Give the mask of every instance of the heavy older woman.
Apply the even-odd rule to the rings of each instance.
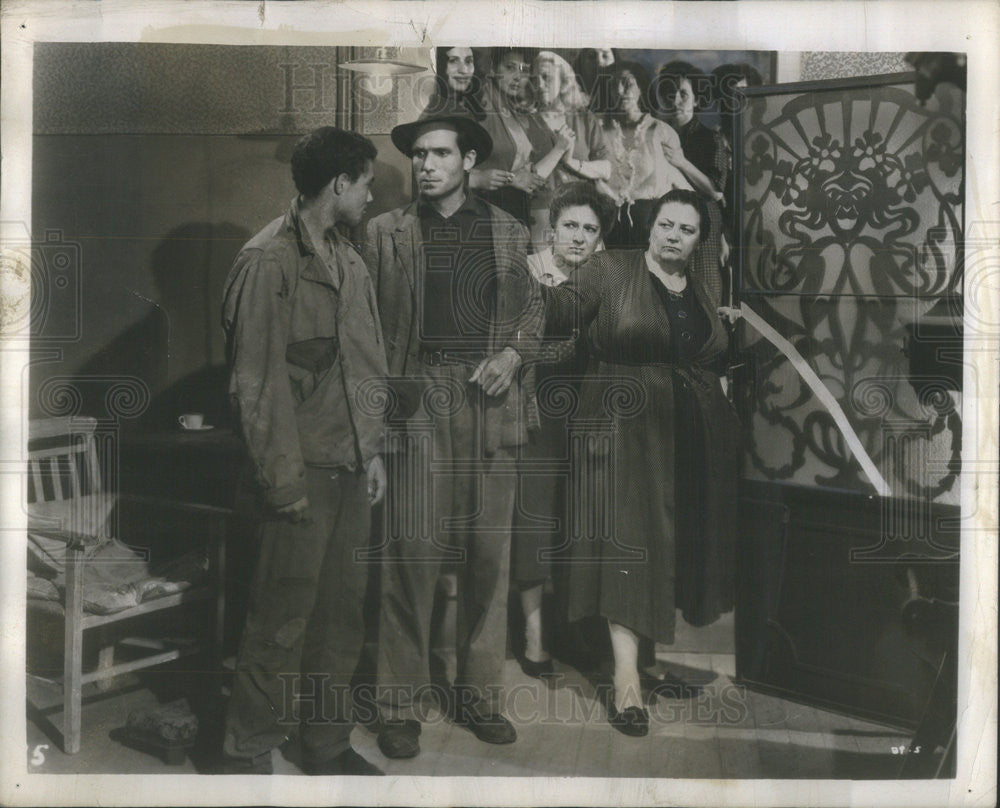
[[[722,391],[717,366],[726,351],[727,333],[704,286],[689,273],[690,259],[708,231],[708,214],[701,198],[691,190],[675,189],[662,196],[652,213],[647,250],[598,252],[563,285],[544,289],[548,329],[559,334],[579,329],[589,360],[580,395],[579,430],[588,450],[573,460],[577,475],[573,490],[590,492],[571,505],[582,528],[570,537],[570,619],[598,615],[607,619],[614,658],[614,689],[607,708],[612,725],[628,735],[646,735],[649,719],[640,692],[639,639],[672,643],[677,607],[689,623],[704,626],[732,607],[738,429],[734,411]]]
[[[553,574],[551,556],[554,548],[564,543],[566,532],[565,472],[552,472],[552,466],[568,458],[567,422],[564,407],[565,397],[575,395],[581,370],[572,341],[559,341],[548,345],[546,359],[536,367],[536,388],[539,392],[540,426],[523,452],[513,524],[512,578],[519,592],[524,621],[525,643],[520,665],[529,676],[540,677],[553,674],[553,665],[543,637],[542,618],[543,587]],[[549,247],[528,257],[528,266],[535,278],[545,286],[557,286],[568,280],[597,250],[614,217],[615,207],[610,199],[596,191],[592,184],[579,181],[562,185],[555,191],[550,208],[551,241]],[[566,581],[563,575],[559,580],[559,601],[565,596]]]
[[[564,58],[551,51],[541,51],[534,60],[533,74],[537,111],[547,130],[550,144],[555,145],[566,141],[567,147],[553,172],[549,184],[535,192],[532,204],[532,242],[539,251],[547,245],[548,214],[552,192],[563,183],[580,180],[606,180],[611,174],[599,119],[588,110],[589,99],[580,86],[572,68]]]

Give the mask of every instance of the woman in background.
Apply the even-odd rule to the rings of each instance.
[[[496,48],[491,51],[490,79],[483,84],[481,98],[484,115],[482,123],[493,139],[493,149],[489,157],[470,172],[470,187],[489,202],[507,211],[527,227],[531,225],[532,195],[544,188],[549,178],[571,144],[570,137],[560,135],[553,140],[538,116],[533,113],[533,92],[530,80],[530,61],[533,52],[522,48]]]
[[[472,48],[461,46],[446,46],[435,48],[435,89],[427,103],[422,115],[453,108],[457,105],[464,108],[479,120],[484,113],[481,97],[482,81],[477,72],[475,54]]]
[[[695,113],[709,104],[709,78],[691,64],[681,61],[672,61],[662,66],[657,75],[656,94],[660,113],[677,132],[685,155],[710,181],[711,200],[708,206],[711,219],[711,230],[706,240],[693,259],[692,271],[705,283],[717,304],[721,302],[723,285],[721,268],[728,260],[728,245],[724,244],[722,222],[722,207],[731,161],[728,143],[721,133],[703,125]]]
[[[607,247],[629,249],[645,247],[648,235],[644,227],[651,210],[661,196],[672,188],[697,189],[707,197],[714,198],[715,192],[709,179],[688,159],[673,128],[650,114],[650,86],[648,72],[638,63],[617,61],[615,67],[617,97],[615,105],[604,118],[603,124],[605,139],[611,158],[612,171],[607,183],[601,186],[620,206],[617,221],[607,240]]]
[[[525,646],[520,664],[525,673],[538,679],[553,674],[552,660],[543,636],[542,606],[544,585],[551,577],[560,602],[566,599],[566,568],[553,569],[551,552],[565,542],[567,517],[565,474],[538,471],[538,463],[565,461],[569,457],[568,418],[559,405],[575,394],[581,370],[573,341],[555,341],[548,345],[542,363],[535,366],[541,425],[524,449],[525,471],[535,468],[534,473],[519,474],[512,537],[512,579],[519,592],[524,621]],[[550,209],[551,241],[547,248],[528,257],[529,270],[543,286],[558,286],[568,280],[600,248],[602,238],[613,221],[615,210],[614,203],[595,189],[592,183],[578,181],[561,185],[554,193]],[[538,519],[553,522],[554,528],[538,528]]]
[[[589,100],[579,85],[572,68],[566,60],[552,51],[541,51],[534,60],[533,73],[537,112],[547,129],[549,141],[553,146],[566,140],[567,146],[547,185],[536,193],[532,203],[532,241],[537,251],[548,245],[547,233],[549,208],[554,190],[564,183],[579,180],[606,180],[610,174],[610,167],[599,120],[587,109]]]
[[[582,49],[574,60],[573,67],[581,87],[589,99],[589,110],[600,118],[614,107],[617,97],[615,85],[616,81],[614,66],[620,56],[613,47]]]

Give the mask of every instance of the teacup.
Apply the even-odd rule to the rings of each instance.
[[[204,415],[201,413],[186,413],[178,416],[178,422],[184,429],[193,430],[198,430],[202,428],[204,423]]]

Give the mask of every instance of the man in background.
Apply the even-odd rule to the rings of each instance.
[[[226,281],[223,316],[230,370],[230,399],[252,464],[260,508],[260,551],[225,729],[222,770],[227,773],[272,773],[271,751],[284,741],[293,723],[293,681],[300,680],[302,765],[306,773],[324,775],[382,774],[351,748],[349,737],[353,726],[351,684],[364,642],[363,600],[369,568],[356,558],[369,541],[370,507],[380,501],[385,490],[383,417],[369,391],[387,375],[386,363],[372,281],[358,252],[338,231],[338,225],[358,226],[370,199],[376,148],[366,137],[332,127],[320,128],[299,141],[290,160],[297,194],[285,216],[273,221],[242,248]]]

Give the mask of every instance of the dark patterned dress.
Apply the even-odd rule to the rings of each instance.
[[[649,271],[642,251],[610,251],[597,254],[562,286],[545,289],[547,328],[553,334],[579,332],[589,359],[570,439],[574,447],[568,542],[559,550],[570,563],[570,620],[598,614],[659,643],[673,642],[676,607],[692,625],[705,625],[732,608],[739,426],[733,408],[722,393],[715,368],[726,350],[727,336],[704,285],[689,275],[688,289],[682,296],[673,297]]]

